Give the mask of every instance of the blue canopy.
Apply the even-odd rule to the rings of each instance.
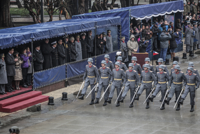
[[[82,14],[73,16],[72,18],[76,19],[79,18],[81,19],[86,18],[92,18],[109,17],[121,16],[122,35],[126,37],[126,41],[127,41],[129,37],[130,23],[130,17],[133,17],[140,20],[147,18],[155,17],[161,15],[169,14],[179,12],[183,12],[184,10],[183,5],[183,1],[181,0],[179,1],[166,2],[160,3],[152,4],[137,6],[128,7],[124,8],[110,10],[102,11],[95,12]]]
[[[119,16],[117,17],[105,17],[101,18],[83,19],[73,19],[58,21],[49,22],[38,24],[30,25],[26,26],[9,28],[0,30],[0,49],[3,49],[16,46],[22,44],[24,44],[30,42],[32,37],[35,40],[42,40],[42,39],[55,37],[62,36],[66,34],[78,33],[79,32],[88,31],[96,28],[103,27],[108,27],[112,25],[121,25],[121,20]]]

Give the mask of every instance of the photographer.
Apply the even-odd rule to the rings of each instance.
[[[149,41],[145,41],[145,39],[146,38],[142,37],[140,42],[139,43],[139,51],[140,53],[145,52],[146,52],[146,49],[148,45]]]
[[[159,31],[157,23],[155,22],[152,28],[152,34],[153,32],[152,39],[152,44],[155,51],[158,51],[157,40],[157,35]]]
[[[174,33],[172,29],[173,28],[169,28],[169,32],[171,36],[170,43],[170,49],[171,55],[171,59],[172,61],[174,56],[175,58],[175,49],[177,48],[177,44],[175,39],[178,38],[179,38],[179,34],[178,31]]]

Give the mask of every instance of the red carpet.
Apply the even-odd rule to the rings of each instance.
[[[17,111],[31,106],[36,104],[41,103],[48,100],[48,96],[46,96],[42,95],[42,92],[38,91],[33,91],[19,95],[16,96],[11,98],[0,101],[0,112],[4,112],[9,113]]]

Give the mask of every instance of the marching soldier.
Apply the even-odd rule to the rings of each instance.
[[[177,61],[173,61],[171,71],[171,76],[173,71],[174,73],[174,67],[179,64],[178,63]]]
[[[109,95],[109,99],[106,101],[110,104],[113,97],[113,93],[114,95],[115,88],[117,88],[117,95],[118,97],[121,90],[123,84],[124,86],[124,82],[122,85],[122,81],[124,81],[125,75],[124,71],[121,69],[120,68],[120,64],[119,62],[115,62],[115,69],[112,70],[112,75],[111,80],[112,84],[111,87],[111,91]],[[120,101],[119,103],[120,98],[119,96],[116,107],[119,107],[120,105]]]
[[[107,53],[104,57],[104,58],[106,62],[106,67],[109,67],[111,71],[112,70],[114,69],[114,67],[113,62],[109,60],[110,58],[110,57]]]
[[[152,71],[149,70],[149,66],[150,65],[146,64],[144,66],[144,71],[142,71],[141,76],[141,85],[139,90],[135,98],[133,99],[138,100],[139,100],[139,96],[141,95],[144,90],[145,88],[146,90],[146,99],[151,91],[152,85],[153,80],[154,82],[155,83],[156,83],[156,79]],[[149,109],[149,101],[147,98],[147,102],[146,109]],[[154,85],[155,88],[155,84]]]
[[[145,64],[148,64],[150,66],[150,69],[148,69],[154,73],[154,69],[153,66],[150,64],[150,58],[148,57],[145,58]],[[144,67],[143,67],[143,70],[144,70]],[[144,65],[143,65],[144,66]]]
[[[141,64],[136,63],[137,59],[136,55],[135,57],[134,55],[131,60],[132,60],[133,66],[133,70],[134,70],[140,75],[142,71],[142,69],[140,65]]]
[[[182,88],[183,81],[187,80],[186,79],[184,74],[181,70],[179,65],[175,65],[174,70],[171,75],[170,77],[169,84],[168,82],[169,87],[171,87],[169,91],[169,93],[167,99],[166,101],[165,99],[165,102],[168,106],[169,104],[169,103],[175,92],[176,100],[177,101],[179,100],[177,100],[179,95],[180,95]],[[179,111],[180,109],[180,105],[179,103],[176,109],[176,111]]]
[[[189,92],[190,92],[190,102],[191,108],[190,112],[193,112],[194,110],[195,101],[194,103],[195,94],[195,90],[197,90],[199,88],[200,80],[198,76],[193,72],[195,70],[191,67],[188,67],[188,73],[184,76],[186,77],[186,81],[184,81],[184,84],[185,88],[184,93],[183,93],[179,102],[179,104],[183,105],[183,102]]]
[[[168,76],[169,74],[169,72],[166,66],[164,65],[163,64],[163,60],[164,59],[160,58],[158,60],[158,64],[160,64],[156,66],[156,68],[155,75],[158,71],[159,72],[159,65],[163,65],[164,66],[164,70],[162,71],[167,72]]]
[[[78,98],[82,100],[84,99],[84,96],[86,92],[89,85],[91,86],[91,90],[92,90],[96,83],[96,78],[97,80],[99,73],[98,75],[98,70],[96,66],[91,63],[93,63],[93,59],[91,58],[89,58],[88,61],[88,65],[86,65],[86,69],[83,77],[83,80],[85,80],[84,88],[83,88],[81,93],[81,97]],[[92,91],[91,99],[91,103],[88,105],[92,105],[94,104],[95,94],[95,90]]]
[[[160,65],[159,68],[159,72],[157,72],[156,77],[156,84],[155,82],[156,88],[154,92],[150,98],[149,99],[152,103],[154,98],[155,98],[159,91],[161,91],[161,97],[162,95],[161,100],[162,102],[164,98],[167,90],[167,83],[169,80],[169,76],[166,72],[162,71],[164,70],[164,65]],[[163,103],[162,108],[161,106],[160,110],[164,110],[165,108],[165,103]]]
[[[99,86],[98,92],[96,98],[95,104],[98,104],[99,102],[99,101],[101,94],[102,88],[104,88],[104,92],[106,91],[105,95],[104,93],[104,98],[105,102],[104,102],[103,106],[106,106],[107,104],[108,94],[109,96],[108,89],[106,92],[107,86],[108,88],[109,83],[111,83],[110,81],[112,73],[111,75],[111,71],[109,67],[106,67],[106,61],[104,60],[103,59],[101,63],[102,67],[100,67],[99,72],[99,76],[98,80]]]
[[[139,83],[139,78],[138,73],[134,70],[133,69],[134,66],[133,63],[129,63],[129,69],[126,71],[125,76],[124,82],[125,84],[125,90],[123,92],[120,102],[124,102],[122,101],[124,100],[126,95],[127,95],[128,90],[130,89],[130,100],[131,102],[134,95],[135,89],[138,87]],[[134,107],[133,106],[133,102],[132,102],[129,107],[130,108]]]
[[[127,70],[127,66],[122,62],[122,57],[120,56],[117,57],[117,62],[121,63],[120,64],[119,68],[120,67],[121,70],[122,68],[125,72]]]
[[[192,67],[193,69],[193,73],[195,73],[200,79],[199,74],[197,69],[194,69],[194,63],[193,62],[189,62],[188,67]],[[186,70],[186,75],[188,72],[188,70]]]

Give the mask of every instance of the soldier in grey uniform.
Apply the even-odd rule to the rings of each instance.
[[[199,31],[197,26],[199,26],[197,24],[199,23],[197,22],[194,23],[194,27],[193,30],[195,31],[195,35],[194,38],[198,41],[194,42],[193,46],[193,50],[196,50],[197,48],[198,43],[199,41],[198,42],[199,38]]]
[[[177,61],[173,61],[171,71],[170,75],[171,73],[171,76],[173,71],[174,73],[174,67],[179,64],[178,63]]]
[[[113,50],[113,46],[112,39],[111,30],[109,30],[107,31],[106,44],[109,52],[112,52]]]
[[[133,56],[131,60],[132,60],[133,66],[133,70],[135,70],[138,74],[139,76],[141,74],[142,70],[141,66],[139,66],[141,65],[137,63],[137,57],[135,56]]]
[[[169,72],[166,66],[164,65],[163,64],[163,60],[164,59],[160,58],[158,60],[158,64],[160,64],[156,66],[155,75],[158,71],[159,73],[159,65],[163,65],[164,66],[164,70],[162,71],[167,72],[168,76],[169,74]]]
[[[129,63],[129,69],[126,71],[125,76],[124,82],[125,84],[125,88],[122,95],[120,102],[124,102],[122,101],[124,100],[126,95],[127,95],[128,90],[130,89],[130,101],[131,101],[134,95],[135,89],[138,87],[139,83],[139,78],[138,73],[134,70],[133,69],[134,66],[133,63]],[[132,102],[129,107],[130,108],[134,107],[133,106],[133,102]]]
[[[193,26],[190,24],[188,24],[188,26],[185,31],[185,40],[186,48],[186,52],[189,53],[189,51],[193,51],[193,41],[194,35]]]
[[[156,83],[156,79],[154,73],[148,69],[150,68],[148,64],[145,64],[144,67],[144,69],[141,74],[141,78],[140,82],[141,80],[141,85],[139,90],[135,98],[133,99],[138,100],[139,100],[139,96],[141,95],[144,90],[145,88],[146,90],[146,99],[151,91],[152,85],[153,80],[155,84]],[[146,109],[149,109],[149,101],[147,98],[147,102]],[[155,88],[155,85],[154,86]]]
[[[118,97],[120,92],[123,84],[124,85],[126,84],[121,82],[124,82],[125,74],[123,70],[121,69],[120,68],[120,64],[119,62],[115,62],[115,69],[112,70],[112,74],[111,81],[112,81],[110,94],[109,95],[109,99],[106,101],[109,103],[111,103],[111,98],[112,100],[115,89],[117,89],[117,95]],[[122,98],[119,97],[119,99],[118,99],[116,107],[119,107],[120,105],[120,101],[118,101]]]
[[[117,62],[121,63],[120,64],[119,68],[120,67],[121,70],[122,68],[125,72],[127,70],[127,66],[122,62],[122,57],[120,56],[117,57]]]
[[[177,100],[179,95],[180,95],[182,89],[183,81],[187,80],[186,79],[184,74],[181,70],[179,65],[175,65],[174,70],[171,75],[170,77],[169,84],[168,82],[169,87],[171,87],[169,91],[169,93],[167,99],[165,101],[166,104],[169,105],[169,103],[175,92],[176,100]],[[179,103],[176,109],[176,111],[179,111],[180,109],[180,105]]]
[[[186,77],[186,81],[184,81],[184,84],[185,88],[184,93],[183,93],[179,102],[179,104],[183,105],[183,102],[189,92],[190,92],[190,102],[191,108],[190,112],[193,112],[194,110],[195,100],[194,102],[195,96],[195,90],[197,90],[199,88],[200,80],[198,76],[193,72],[195,70],[191,67],[188,67],[188,73],[184,76]]]
[[[197,69],[194,69],[194,63],[193,62],[189,62],[188,65],[188,67],[192,67],[193,69],[193,73],[195,73],[200,79],[199,74]],[[188,73],[187,69],[186,71],[186,75]]]
[[[91,89],[93,89],[93,87],[94,87],[96,83],[96,78],[97,80],[99,73],[98,75],[98,70],[96,66],[91,63],[93,63],[93,59],[91,58],[89,58],[88,61],[88,65],[86,65],[85,74],[84,72],[83,80],[85,80],[85,83],[81,93],[81,97],[78,98],[82,100],[84,99],[84,96],[86,92],[89,85],[90,85]],[[95,94],[95,90],[93,90],[91,94],[91,101],[90,105],[93,105],[94,104]]]
[[[154,98],[155,98],[159,91],[161,91],[161,100],[162,102],[164,98],[167,90],[167,83],[169,80],[169,76],[166,72],[162,71],[164,70],[164,65],[159,65],[159,72],[157,72],[156,77],[156,81],[155,86],[156,84],[156,88],[152,95],[149,99],[152,103]],[[164,110],[165,108],[165,103],[163,103],[162,108],[161,106],[160,110]]]
[[[99,71],[99,75],[98,79],[99,87],[96,98],[96,101],[93,103],[98,104],[99,102],[99,98],[100,100],[102,88],[104,88],[104,93],[107,88],[110,82],[111,76],[111,74],[112,76],[111,71],[109,67],[106,67],[106,61],[104,60],[103,59],[101,63],[102,67],[100,67]],[[104,98],[105,102],[104,102],[103,106],[106,106],[107,104],[107,102],[106,102],[108,98],[109,93],[108,90],[107,91],[104,96]]]
[[[149,70],[152,71],[154,73],[154,67],[150,64],[150,58],[148,57],[145,58],[145,64],[149,64],[150,68]],[[144,67],[142,69],[144,70]],[[143,65],[144,66],[144,65]]]
[[[106,67],[109,67],[111,71],[112,70],[114,69],[114,67],[113,62],[109,60],[110,58],[110,57],[107,53],[104,57],[104,58],[106,62]]]

